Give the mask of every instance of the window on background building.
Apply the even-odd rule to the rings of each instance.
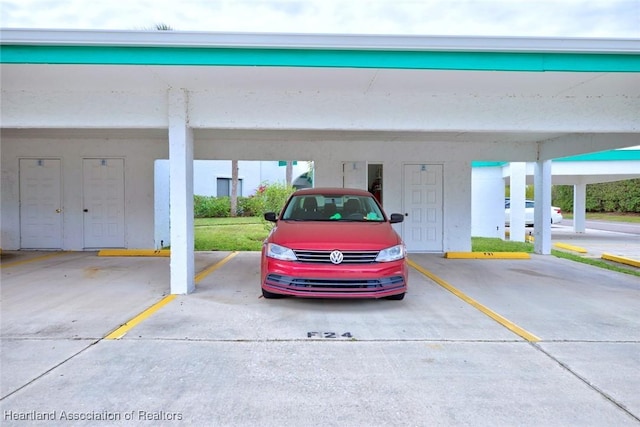
[[[231,196],[231,184],[232,178],[217,178],[217,197]],[[242,179],[239,179],[238,182],[237,195],[240,196],[242,195]]]

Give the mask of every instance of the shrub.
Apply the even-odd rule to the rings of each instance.
[[[264,183],[257,189],[255,194],[249,197],[238,197],[238,205],[237,210],[238,216],[258,216],[263,218],[263,213],[273,211],[279,213],[290,194],[296,189],[280,183]],[[194,195],[194,218],[217,218],[230,216],[230,197],[223,196],[221,197]],[[268,222],[262,220],[265,224]]]
[[[199,218],[230,217],[230,197],[222,197],[206,196],[194,195],[194,217]]]
[[[237,210],[238,216],[243,216],[248,217],[257,216],[252,197],[242,197],[238,196],[238,205]]]
[[[271,228],[272,224],[265,220],[263,216],[265,212],[275,212],[279,214],[288,198],[295,190],[295,188],[281,183],[266,183],[261,184],[254,195],[249,198],[251,199],[248,203],[253,213],[259,217],[267,229]]]
[[[621,181],[586,185],[586,198],[585,203],[587,212],[640,212],[640,179],[632,179]],[[553,186],[552,195],[553,204],[560,207],[565,211],[569,212],[573,212],[573,186],[569,185],[557,185]]]
[[[573,185],[554,185],[552,188],[552,205],[557,206],[561,208],[563,212],[573,212]]]

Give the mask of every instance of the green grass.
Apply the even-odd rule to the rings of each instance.
[[[268,234],[265,224],[257,217],[239,217],[235,218],[195,218],[195,251],[260,251],[264,240]],[[497,238],[472,237],[472,252],[533,252],[533,244],[526,242],[515,242],[507,241]],[[640,270],[623,267],[600,259],[588,258],[557,250],[552,250],[552,255],[561,258],[631,275],[640,276]]]
[[[263,240],[267,237],[268,233],[263,222],[257,217],[239,217],[235,218],[195,218],[195,251],[260,251],[261,249]]]
[[[533,244],[525,242],[515,242],[507,241],[497,238],[472,237],[472,252],[525,252],[529,253],[533,252]]]
[[[552,255],[561,258],[594,266],[601,268],[632,275],[640,277],[640,270],[635,270],[617,265],[600,259],[592,258],[588,258],[573,254],[557,250],[552,250]]]
[[[261,251],[262,242],[269,234],[259,217],[238,217],[236,218],[195,218],[195,251],[204,251],[218,250],[223,251]],[[533,245],[529,243],[505,241],[497,238],[490,238],[472,237],[472,251],[477,252],[533,252]]]
[[[624,214],[620,213],[586,213],[586,220],[600,220],[620,222],[636,223],[640,223],[640,214],[634,213],[628,213]],[[563,213],[563,217],[566,219],[573,219],[573,213]]]
[[[498,238],[492,238],[472,237],[472,252],[525,252],[529,253],[533,252],[534,245],[532,243],[504,241]],[[609,270],[632,275],[640,277],[640,270],[626,267],[600,259],[593,258],[589,258],[574,254],[558,250],[552,250],[551,253],[556,257],[582,263]]]

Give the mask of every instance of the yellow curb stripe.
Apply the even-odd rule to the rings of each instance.
[[[239,253],[234,251],[220,261],[205,269],[199,273],[195,277],[195,283],[198,283],[208,275],[214,271],[222,266]]]
[[[468,296],[437,276],[410,260],[408,260],[408,264],[415,269],[435,282],[439,285],[455,295],[505,327],[526,340],[530,342],[539,342],[541,339],[522,328]]]
[[[43,260],[54,257],[59,256],[65,253],[65,251],[57,251],[59,252],[54,252],[49,254],[36,257],[12,262],[0,264],[0,268],[11,267],[15,266]]]
[[[587,253],[588,251],[584,248],[559,242],[554,244],[554,248],[555,247],[562,249],[568,250],[580,253]]]
[[[98,256],[103,256],[124,257],[128,256],[135,257],[142,257],[146,256],[151,257],[170,257],[170,250],[164,250],[142,249],[103,249],[98,252]]]
[[[530,254],[523,252],[446,252],[444,257],[450,259],[530,259]]]
[[[640,268],[640,261],[629,258],[618,256],[612,254],[606,253],[601,254],[601,258],[607,260],[628,265],[629,265]]]
[[[161,300],[155,304],[145,310],[136,316],[107,335],[104,339],[110,340],[114,340],[121,339],[128,332],[134,327],[150,316],[164,306],[176,298],[177,295],[173,294],[166,296]]]
[[[533,235],[529,234],[526,234],[525,237],[525,242],[529,242],[530,243],[534,242],[535,239]],[[510,233],[509,231],[505,231],[505,237],[510,237]]]

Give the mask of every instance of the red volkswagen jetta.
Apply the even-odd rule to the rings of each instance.
[[[339,188],[316,188],[299,190],[291,194],[278,218],[274,212],[265,213],[264,218],[276,224],[262,246],[261,273],[261,284],[263,296],[267,298],[290,296],[325,298],[385,298],[397,300],[403,299],[407,288],[406,248],[391,224],[403,222],[403,214],[393,214],[388,218],[372,194],[363,190]]]

